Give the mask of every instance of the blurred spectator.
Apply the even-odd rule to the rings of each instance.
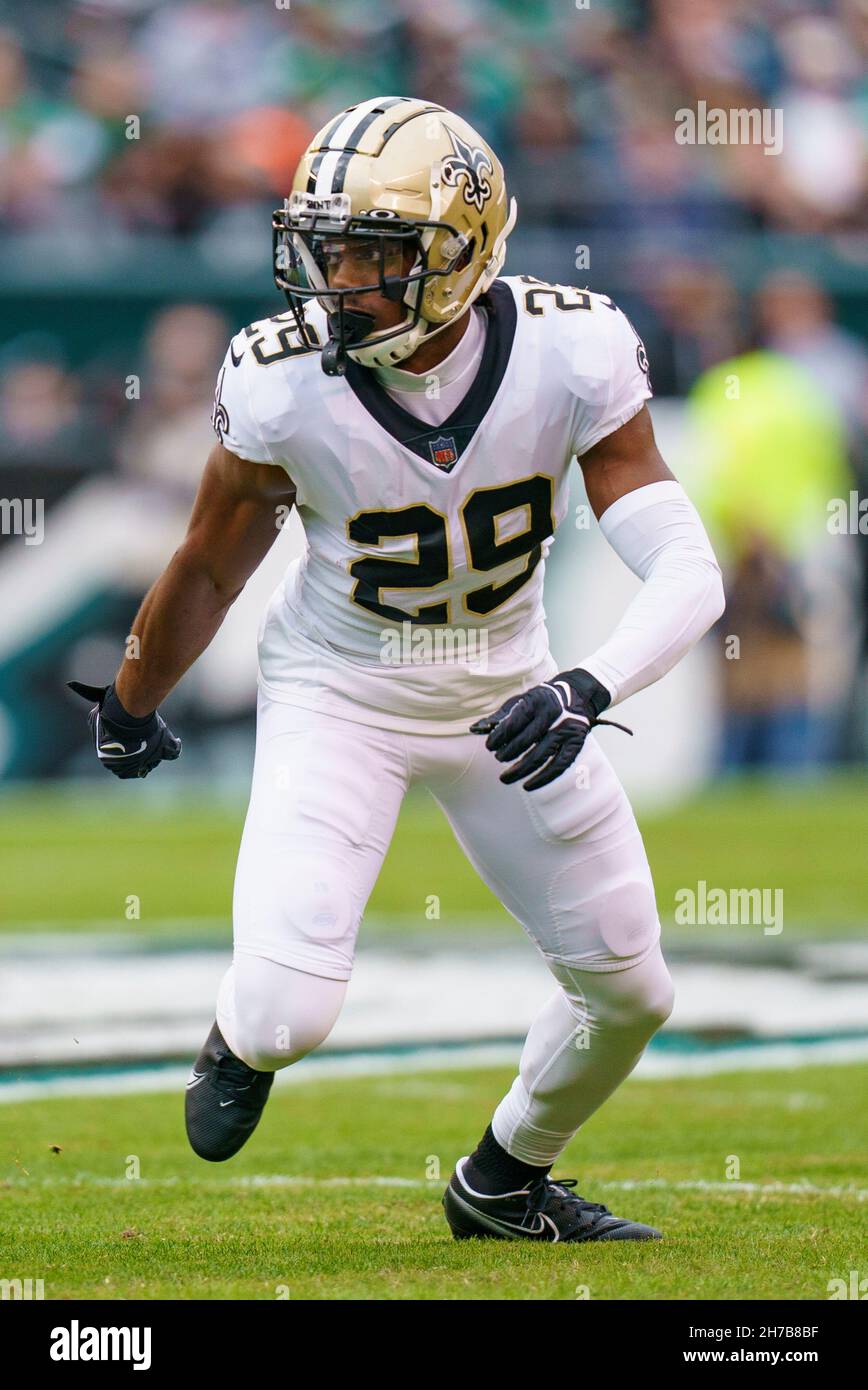
[[[798,362],[836,404],[846,424],[849,437],[854,445],[868,428],[868,351],[860,340],[835,324],[833,305],[822,287],[805,275],[791,271],[780,271],[768,277],[760,287],[756,301],[756,311],[760,336],[768,347]]]
[[[722,680],[725,715],[721,738],[721,766],[725,770],[802,768],[815,760],[817,752],[809,709],[808,659],[806,643],[805,599],[796,570],[766,536],[748,534],[727,580],[727,608],[722,628],[730,641],[734,633],[739,643],[736,654],[722,661]]]
[[[296,167],[315,132],[306,121],[292,113],[277,107],[260,107],[240,114],[228,122],[216,144],[212,167],[223,183],[238,169],[247,170],[260,188],[268,188],[275,202],[284,198],[291,186]]]
[[[146,22],[134,45],[143,67],[149,112],[158,125],[195,130],[274,97],[272,56],[278,14],[273,7],[240,5],[234,0],[187,0],[183,3],[160,6]]]
[[[376,94],[414,90],[407,73],[409,35],[405,29],[401,3],[383,4],[381,0],[335,0],[326,6],[311,0],[294,0],[292,24],[283,24],[273,57],[281,97],[293,110],[305,116],[314,131],[338,111]]]
[[[9,345],[4,354],[6,365],[0,364],[0,463],[4,468],[19,467],[27,470],[29,484],[39,488],[39,476],[46,470],[85,473],[98,472],[111,466],[111,457],[104,433],[82,403],[78,382],[49,344],[42,347],[25,339]]]
[[[743,342],[745,327],[742,322],[739,296],[733,284],[719,268],[711,264],[672,259],[657,266],[647,292],[651,307],[664,331],[658,348],[652,355],[655,388],[662,382],[664,394],[683,394],[703,371],[734,354]],[[665,357],[667,344],[672,357],[671,363]]]
[[[180,305],[163,311],[154,322],[146,338],[141,399],[130,404],[129,424],[121,442],[121,462],[128,478],[160,492],[166,498],[186,510],[195,494],[206,458],[214,442],[210,419],[216,376],[231,334],[221,314],[198,305]]]
[[[42,182],[42,170],[33,150],[32,141],[42,123],[53,109],[52,103],[32,86],[27,67],[25,56],[15,35],[9,29],[0,31],[0,206],[4,220],[11,225],[27,220],[38,211],[33,202]]]
[[[838,19],[828,15],[803,13],[784,26],[777,37],[787,70],[784,88],[775,95],[775,103],[784,110],[784,143],[776,180],[767,185],[776,221],[810,230],[855,224],[865,210],[865,160],[864,115],[856,104],[865,70],[857,52],[850,45]]]
[[[700,505],[724,567],[728,604],[720,624],[725,708],[721,758],[724,767],[811,767],[838,755],[842,721],[854,677],[858,646],[858,578],[852,537],[833,534],[828,527],[830,501],[847,497],[851,485],[843,425],[832,401],[799,365],[765,349],[721,363],[700,377],[688,400],[704,477]]]
[[[768,346],[798,362],[836,404],[845,425],[857,497],[868,498],[868,452],[865,447],[868,436],[868,351],[860,340],[834,323],[833,306],[823,288],[809,278],[793,272],[779,272],[765,280],[757,297],[757,316],[760,333]],[[860,592],[857,598],[857,623],[862,625],[862,683],[868,679],[868,529],[853,536],[854,553],[861,572]],[[868,752],[868,728],[860,730],[859,691],[854,689],[854,709],[847,725],[853,730],[852,751],[854,757]]]

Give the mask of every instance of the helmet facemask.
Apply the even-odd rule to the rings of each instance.
[[[313,298],[322,304],[328,316],[329,338],[322,352],[322,368],[328,375],[344,374],[348,356],[368,367],[399,362],[414,352],[423,338],[447,325],[434,326],[420,317],[424,287],[429,278],[451,275],[467,252],[469,240],[448,223],[431,220],[409,220],[382,208],[352,216],[347,193],[319,196],[295,191],[272,216],[275,284],[285,293],[303,342],[315,348],[304,317],[305,302]],[[376,292],[386,299],[405,304],[408,312],[398,325],[375,333],[373,315],[347,307],[347,299]],[[329,269],[337,256],[347,255],[371,269],[370,281],[340,289],[328,286]],[[445,264],[436,268],[429,266],[429,252],[437,231],[448,232],[439,249]]]

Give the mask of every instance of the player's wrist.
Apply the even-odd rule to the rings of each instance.
[[[595,718],[610,705],[612,697],[611,692],[589,672],[581,667],[557,674],[552,680],[566,682]]]
[[[106,688],[100,711],[103,718],[116,725],[140,731],[154,725],[157,711],[153,710],[144,715],[138,716],[131,713],[122,702],[116,691],[114,682]]]

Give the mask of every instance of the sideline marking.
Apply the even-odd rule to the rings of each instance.
[[[788,1070],[808,1066],[851,1063],[868,1060],[868,1037],[811,1041],[783,1039],[690,1053],[678,1052],[671,1048],[647,1051],[631,1077],[640,1081],[768,1070]],[[412,1048],[399,1052],[364,1052],[334,1056],[324,1055],[278,1072],[275,1085],[295,1085],[349,1077],[441,1072],[517,1066],[522,1040],[511,1042],[473,1043],[462,1046]],[[0,1104],[64,1097],[183,1091],[189,1076],[189,1064],[82,1075],[54,1075],[41,1079],[0,1079]]]

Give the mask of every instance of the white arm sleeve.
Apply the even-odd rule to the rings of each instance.
[[[659,679],[674,666],[722,614],[725,600],[720,570],[700,517],[679,483],[667,480],[647,485],[622,496],[603,513],[599,525],[605,537],[624,563],[643,581],[643,587],[629,605],[610,639],[577,665],[590,673],[611,692],[613,705]]]

